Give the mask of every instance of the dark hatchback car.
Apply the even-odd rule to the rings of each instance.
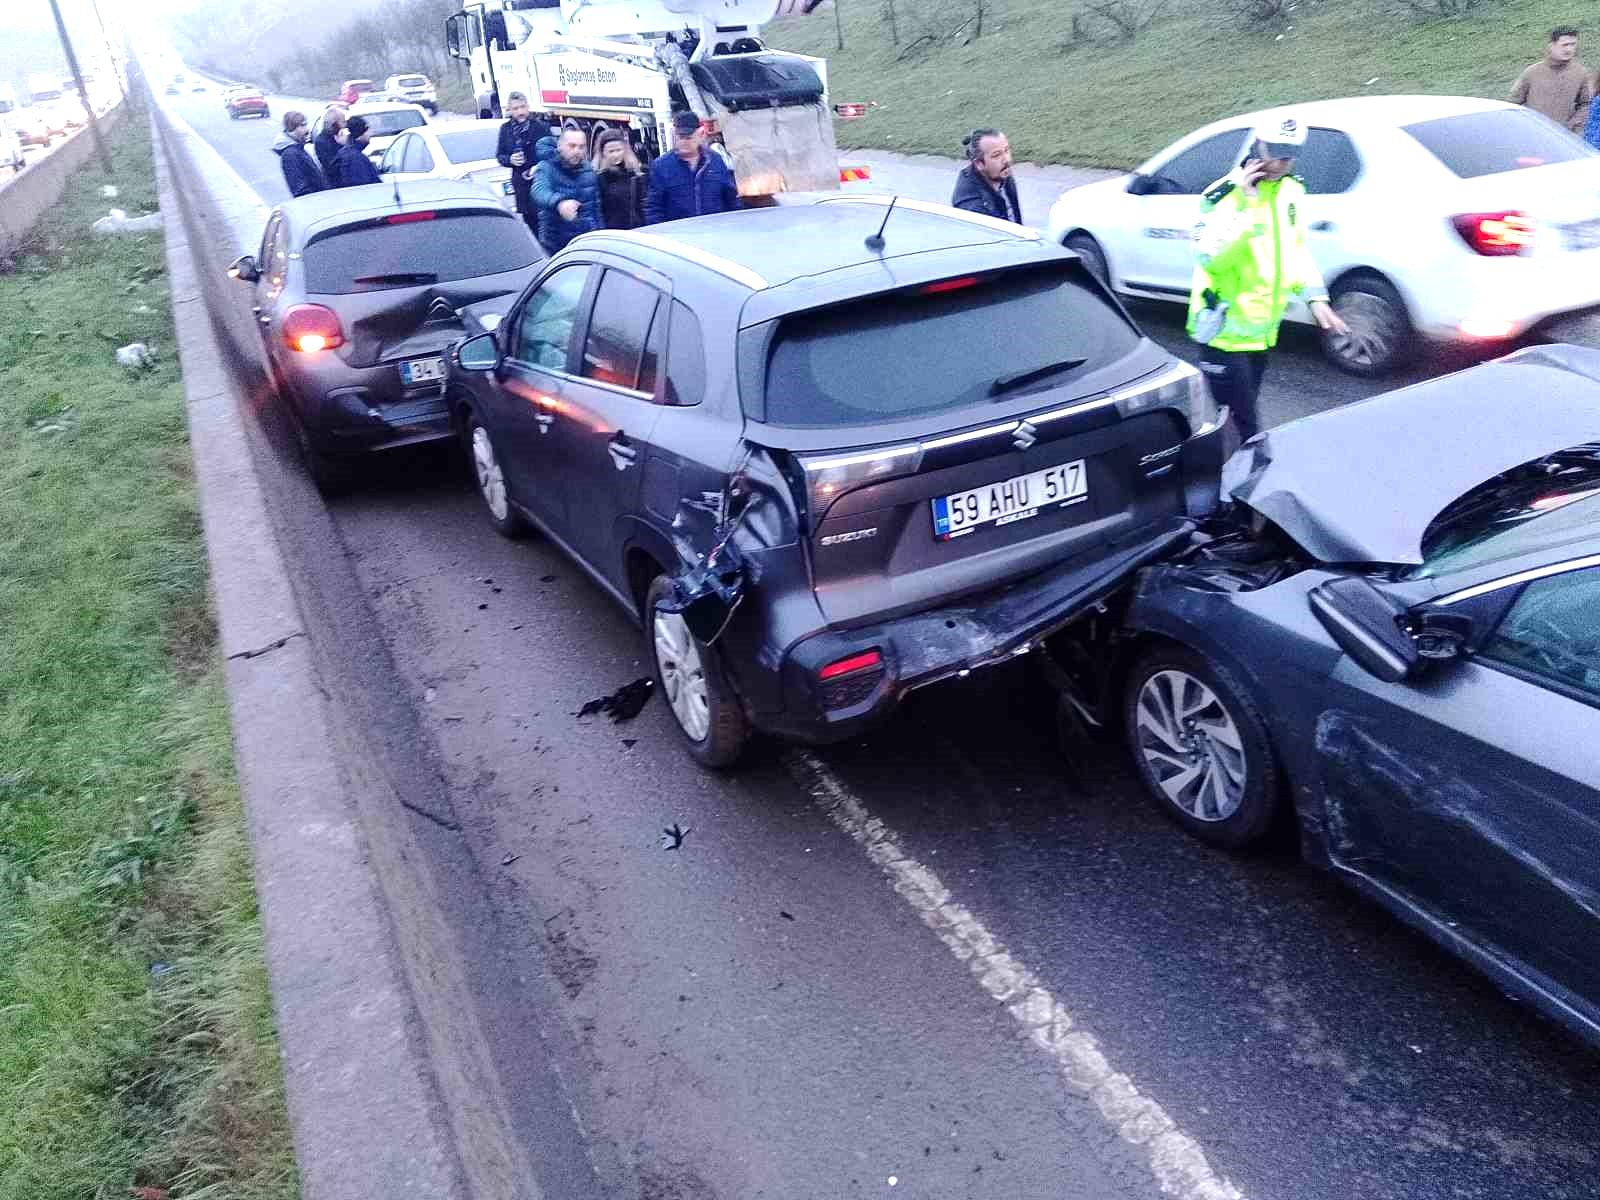
[[[351,459],[360,454],[452,436],[444,398],[445,350],[466,331],[458,309],[495,297],[516,295],[527,283],[544,257],[524,223],[473,184],[414,180],[401,186],[387,183],[313,193],[278,205],[268,218],[258,256],[243,256],[229,266],[229,276],[251,286],[266,360],[315,480],[326,489],[346,482]]]
[[[841,739],[887,714],[906,691],[1022,653],[1141,566],[1180,546],[1215,502],[1218,467],[1237,439],[1196,371],[1146,339],[1076,258],[1019,227],[927,204],[846,198],[583,236],[554,258],[492,333],[465,341],[451,358],[450,401],[492,521],[508,534],[530,521],[573,555],[628,612],[645,623],[659,682],[694,755],[709,766],[731,762],[753,728],[807,740]]]
[[[1078,677],[1077,701],[1109,726],[1122,725],[1142,779],[1161,807],[1198,836],[1231,847],[1263,837],[1279,810],[1293,810],[1306,857],[1338,874],[1557,1019],[1600,1043],[1600,350],[1543,347],[1273,429],[1246,445],[1224,470],[1224,490],[1253,521],[1141,574],[1125,607],[1109,615],[1122,629],[1081,660],[1101,669]]]

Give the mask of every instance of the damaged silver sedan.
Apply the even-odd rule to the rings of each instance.
[[[1493,977],[1502,988],[1600,1042],[1600,566],[1600,352],[1561,346],[1537,349],[1276,428],[1247,443],[1224,468],[1224,491],[1235,503],[1186,553],[1143,570],[1121,600],[1050,645],[1064,672],[1070,713],[1124,734],[1146,789],[1174,820],[1208,842],[1234,848],[1261,839],[1280,816],[1295,818],[1305,853]]]

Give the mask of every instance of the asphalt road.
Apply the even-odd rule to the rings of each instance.
[[[1061,759],[1049,715],[1020,663],[922,692],[874,738],[808,755],[763,746],[737,775],[712,778],[689,765],[659,700],[625,726],[573,715],[586,702],[647,674],[641,638],[572,564],[542,542],[504,542],[482,520],[459,460],[443,450],[393,459],[330,510],[338,541],[322,552],[348,558],[363,591],[349,600],[400,670],[370,686],[399,690],[420,714],[485,874],[495,880],[502,936],[525,959],[551,964],[565,1024],[580,1047],[578,1106],[587,1130],[621,1160],[631,1189],[644,1198],[846,1197],[1156,1197],[1151,1155],[1117,1137],[1104,1116],[1113,1087],[1085,1101],[1009,1013],[918,915],[919,897],[940,886],[997,940],[1128,1078],[1203,1150],[1212,1170],[1254,1200],[1599,1197],[1600,1058],[1296,857],[1289,846],[1236,858],[1186,840],[1141,797],[1119,753]],[[1263,415],[1273,422],[1360,398],[1376,389],[1327,369],[1304,340],[1291,337],[1267,376]],[[176,107],[270,203],[284,194],[270,144],[278,122],[228,122],[213,91]],[[1154,337],[1187,354],[1173,313],[1138,309]],[[917,173],[886,157],[874,182],[909,188]],[[678,851],[663,850],[661,831],[672,824],[688,830]],[[1414,378],[1455,365],[1430,359]]]

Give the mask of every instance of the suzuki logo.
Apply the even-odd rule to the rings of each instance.
[[[1016,428],[1013,432],[1012,438],[1014,447],[1020,451],[1024,451],[1032,447],[1037,440],[1037,429],[1025,419]]]
[[[427,311],[427,321],[449,320],[454,318],[455,311],[452,305],[442,297],[436,297],[430,304]]]

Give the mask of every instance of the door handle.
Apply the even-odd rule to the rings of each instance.
[[[616,468],[619,472],[627,469],[636,462],[638,453],[637,449],[629,444],[620,432],[608,442],[608,451]]]
[[[1314,222],[1310,226],[1311,230],[1317,232],[1333,232],[1337,228],[1334,222],[1325,219]]]
[[[543,435],[548,433],[555,420],[555,414],[546,412],[536,412],[535,419],[539,427],[540,434]]]

